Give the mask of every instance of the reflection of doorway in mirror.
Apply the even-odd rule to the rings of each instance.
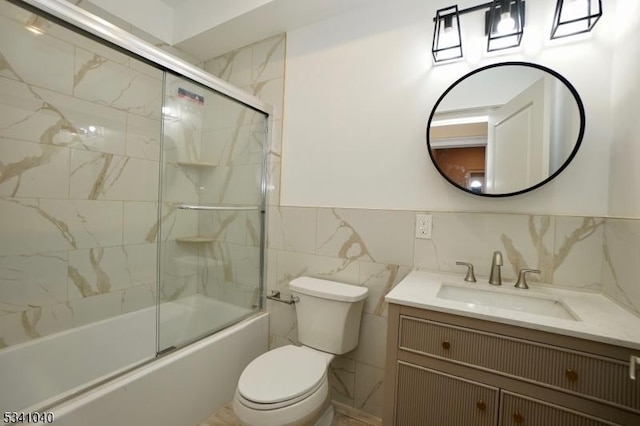
[[[475,119],[465,116],[460,122],[453,120],[432,123],[429,134],[433,158],[438,168],[459,186],[477,193],[484,193],[485,187],[486,149],[488,128],[486,118],[479,122],[465,122]]]

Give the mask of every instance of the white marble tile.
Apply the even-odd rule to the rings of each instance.
[[[52,145],[56,145],[107,153],[125,154],[125,136],[126,114],[120,111],[40,88],[31,88],[23,83],[0,77],[0,88],[4,101],[0,101],[0,136]]]
[[[252,52],[250,48],[234,50],[215,59],[217,63],[214,66],[210,61],[205,64],[205,69],[215,71],[217,76],[237,86],[249,85],[252,81]]]
[[[171,241],[181,237],[198,236],[198,211],[177,209],[173,203],[163,203],[162,208],[160,225],[151,229],[147,235],[147,239],[157,232],[159,232],[159,238],[163,241]]]
[[[234,166],[221,166],[214,168],[211,174],[211,178],[206,181],[207,186],[202,189],[200,200],[207,203],[219,203],[252,206],[259,206],[261,199],[261,179],[262,169],[261,165],[236,165]]]
[[[68,198],[69,192],[69,149],[17,140],[0,138],[0,196],[7,197],[38,198]]]
[[[127,254],[122,246],[104,248],[100,247],[82,250],[69,251],[69,296],[70,300],[104,294],[131,287],[131,274],[127,260]]]
[[[68,94],[72,94],[74,46],[46,34],[37,35],[30,31],[22,24],[0,16],[0,75],[33,85]]]
[[[5,345],[10,346],[65,330],[73,327],[73,309],[66,303],[51,306],[31,308],[20,312],[4,316],[0,316],[0,345]]]
[[[102,153],[97,153],[78,150],[73,150],[71,157],[70,190],[70,198],[96,200],[153,201],[157,199],[158,189],[158,171],[159,163],[151,161]]]
[[[162,123],[158,120],[134,114],[127,114],[126,141],[126,155],[132,157],[155,161],[159,161],[160,155],[160,143],[162,128]]]
[[[106,319],[115,317],[122,314],[122,291],[101,294],[72,300],[68,303],[73,313],[73,326],[77,327]]]
[[[604,218],[556,217],[555,221],[556,225],[555,250],[553,257],[554,266],[553,283],[597,290],[601,289],[602,271],[602,263],[604,236]]]
[[[123,226],[123,244],[127,245],[130,244],[153,243],[157,241],[158,231],[158,204],[155,202],[146,202],[124,201]]]
[[[316,253],[340,258],[403,265],[413,265],[413,213],[404,211],[366,210],[358,209],[318,209],[316,247]]]
[[[357,409],[378,417],[382,417],[382,411],[384,399],[384,369],[375,367],[361,363],[356,363],[355,370],[355,392],[354,407]]]
[[[356,364],[354,361],[342,356],[337,356],[332,362],[329,368],[329,378],[333,400],[354,407],[355,387],[355,382]]]
[[[364,313],[362,317],[360,331],[358,346],[352,351],[344,355],[359,363],[364,363],[381,369],[385,367],[386,347],[387,318],[379,316]]]
[[[270,300],[267,299],[267,310],[270,315],[270,334],[281,337],[291,342],[297,342],[298,337],[297,332],[297,324],[295,308],[291,305],[286,304]]]
[[[199,235],[210,236],[214,238],[218,241],[245,245],[249,243],[249,233],[247,213],[246,211],[235,210],[237,211],[203,211],[198,213]]]
[[[252,82],[258,82],[284,77],[285,68],[286,34],[281,34],[258,42],[250,46],[252,50]]]
[[[313,255],[294,252],[278,251],[276,271],[277,275],[275,289],[282,290],[284,296],[290,294],[289,289],[289,282],[293,279],[302,276],[308,276],[328,280],[332,280],[349,284],[358,285],[359,263],[351,260],[324,256]]]
[[[360,266],[359,285],[367,287],[368,291],[364,306],[364,312],[372,315],[387,316],[387,304],[384,300],[385,295],[407,275],[410,271],[412,267],[384,264],[379,264],[368,262],[360,262]]]
[[[520,268],[536,268],[542,270],[541,280],[548,281],[553,275],[554,231],[555,218],[546,216],[537,216],[502,214],[466,213],[433,213],[432,239],[437,257],[438,270],[464,273],[460,266],[455,265],[456,261],[472,262],[478,275],[485,277],[489,276],[493,252],[501,251],[503,256],[502,278],[508,280],[514,280]]]
[[[126,263],[120,267],[126,267],[130,280],[132,286],[138,286],[157,281],[157,244],[152,243],[148,244],[126,245],[122,247],[126,258]]]
[[[203,144],[201,157],[203,161],[209,162],[219,165],[249,164],[249,152],[253,139],[252,128],[249,124],[237,127],[229,127],[221,129],[207,130],[203,130],[202,139],[207,142]]]
[[[281,162],[279,161],[270,161],[267,167],[267,174],[266,197],[266,204],[269,206],[279,206],[280,202]]]
[[[156,303],[156,283],[152,284],[141,285],[126,289],[122,293],[122,297],[121,301],[123,314],[154,306]]]
[[[74,83],[74,96],[114,108],[160,119],[162,97],[162,86],[161,82],[145,74],[138,72],[93,53],[80,48],[76,48]]]
[[[282,106],[284,103],[284,77],[282,77],[266,81],[257,82],[248,87],[244,87],[245,90],[249,91],[257,97],[273,106],[272,116],[276,120],[282,120],[283,116]]]
[[[206,188],[201,185],[200,180],[200,172],[198,168],[183,166],[173,163],[164,163],[162,173],[163,173],[162,180],[162,195],[163,201],[184,204],[199,204],[200,200],[201,194]]]
[[[70,250],[102,246],[122,245],[122,203],[106,201],[79,201],[18,199],[0,199],[0,215],[3,219],[0,223],[0,235],[6,236],[0,244],[0,256],[34,254],[53,251]]]
[[[27,310],[32,307],[50,305],[61,303],[67,300],[67,268],[68,256],[66,251],[29,255],[0,257],[0,316]]]
[[[275,206],[268,209],[269,218],[268,239],[268,247],[274,249],[299,252],[313,254],[315,250],[317,226],[317,208],[291,207],[277,207]]]
[[[640,316],[640,285],[637,280],[640,275],[640,220],[626,219],[606,219],[605,232],[605,241],[603,257],[603,292],[636,314]]]

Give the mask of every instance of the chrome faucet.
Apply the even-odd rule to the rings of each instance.
[[[501,266],[503,266],[503,262],[502,253],[499,251],[494,251],[490,274],[489,284],[496,285],[502,285],[501,278]]]

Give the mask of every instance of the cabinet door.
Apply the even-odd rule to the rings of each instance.
[[[505,391],[501,391],[500,426],[620,426],[616,424],[571,410],[544,402]]]
[[[497,424],[498,389],[454,376],[399,361],[397,367],[397,385],[395,419],[395,426],[492,426]]]

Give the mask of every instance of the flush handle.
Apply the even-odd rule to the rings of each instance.
[[[486,405],[484,401],[480,400],[481,401],[478,401],[476,405],[479,410],[481,411],[485,411],[486,409]]]
[[[448,350],[450,349],[450,345],[451,346],[449,341],[443,341],[442,344],[443,349]]]
[[[571,369],[567,369],[565,373],[566,378],[570,381],[573,382],[577,381],[578,379],[578,374],[575,370]]]
[[[523,415],[521,413],[517,412],[513,414],[513,419],[515,423],[519,423],[517,424],[523,423],[524,419]]]
[[[640,362],[640,357],[632,355],[630,356],[629,375],[629,376],[631,380],[636,380],[636,374],[637,370],[638,362]]]

